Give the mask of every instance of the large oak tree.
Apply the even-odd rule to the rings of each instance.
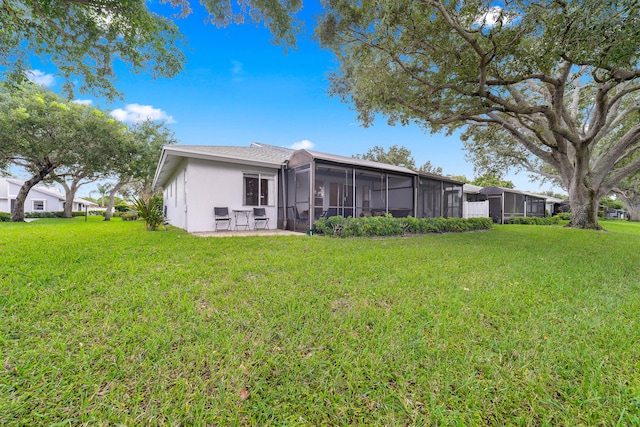
[[[108,157],[112,147],[130,139],[127,127],[92,107],[71,103],[50,91],[36,85],[26,83],[19,87],[3,86],[0,90],[0,160],[20,166],[32,176],[25,182],[17,194],[15,206],[12,212],[12,221],[24,221],[24,203],[31,188],[42,181],[50,179],[55,170],[66,172],[80,170],[89,163],[91,170],[108,167],[108,163],[98,166],[98,159]]]
[[[597,204],[617,183],[640,169],[640,123],[636,122],[622,131],[628,117],[637,116],[640,87],[639,51],[640,11],[637,1],[627,0],[611,3],[598,0],[533,2],[526,0],[507,1],[502,9],[487,1],[401,0],[365,2],[329,0],[318,30],[321,43],[332,50],[339,59],[339,70],[331,76],[332,91],[355,106],[363,123],[368,126],[380,112],[391,121],[405,124],[414,122],[432,131],[449,130],[466,127],[468,139],[490,140],[503,148],[551,166],[569,193],[572,210],[572,227],[598,228]]]

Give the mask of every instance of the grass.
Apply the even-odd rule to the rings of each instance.
[[[198,238],[177,230],[146,232],[141,222],[68,220],[40,220],[26,224],[0,223],[0,425],[458,425],[640,425],[640,223],[606,222],[607,233],[565,229],[554,226],[499,226],[488,232],[382,239],[341,239],[297,237]]]

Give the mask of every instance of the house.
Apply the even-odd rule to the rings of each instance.
[[[432,174],[420,173],[403,167],[302,149],[296,150],[255,143],[247,147],[213,146],[167,146],[163,149],[153,181],[154,188],[163,188],[165,214],[171,224],[191,232],[214,231],[214,207],[227,207],[231,215],[234,228],[253,228],[253,208],[264,208],[269,221],[278,228],[304,232],[311,229],[317,219],[336,215],[349,216],[371,216],[389,214],[399,217],[407,216],[422,217],[462,217],[462,182]]]
[[[565,207],[563,207],[567,202],[567,201],[556,197],[546,196],[546,212],[549,216],[553,216],[558,214],[564,211]]]
[[[65,202],[65,196],[58,188],[54,187],[37,184],[29,192],[25,201],[24,208],[25,213],[50,212],[59,212],[64,210]],[[0,177],[0,212],[4,212],[11,213],[13,209],[17,195],[25,180],[11,177]],[[97,204],[87,200],[79,198],[73,200],[73,211],[79,211],[84,212],[86,208],[93,209]]]
[[[538,195],[513,189],[498,187],[485,187],[479,192],[487,196],[489,203],[489,214],[495,223],[504,224],[506,220],[512,217],[545,217],[546,196]]]
[[[88,209],[88,210],[92,210],[97,209],[99,205],[96,203],[85,199],[79,198],[77,198],[73,200],[73,204],[72,211],[81,212],[83,212]]]
[[[65,198],[63,194],[58,190],[54,188],[41,185],[35,185],[29,192],[24,204],[24,209],[25,213],[40,212],[54,212],[63,210]],[[24,180],[11,177],[0,177],[0,212],[12,212],[18,192],[24,183]]]

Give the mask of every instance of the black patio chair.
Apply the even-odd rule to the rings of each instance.
[[[214,207],[214,229],[217,233],[218,229],[218,223],[226,221],[228,223],[227,230],[230,231],[231,229],[231,218],[229,215],[229,211],[227,207]]]
[[[263,225],[262,229],[269,229],[268,225],[269,219],[266,214],[266,209],[264,208],[253,208],[254,218],[254,230],[258,230],[258,223],[262,221],[264,225]]]

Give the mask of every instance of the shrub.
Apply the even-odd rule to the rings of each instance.
[[[138,219],[138,215],[137,212],[129,211],[131,212],[126,212],[122,213],[118,212],[119,215],[123,221],[135,221]]]
[[[380,236],[397,236],[411,234],[415,234],[470,231],[491,229],[493,221],[489,218],[472,218],[468,219],[456,218],[424,218],[420,219],[412,217],[400,218],[395,218],[390,215],[385,216],[365,217],[358,218],[337,216],[321,218],[314,223],[315,233],[339,237],[354,237],[365,236],[369,237]]]
[[[121,203],[114,206],[114,212],[127,212],[131,210],[131,209],[129,205],[125,203]]]
[[[162,212],[163,206],[163,200],[161,195],[155,195],[148,198],[147,200],[134,198],[136,209],[138,213],[138,217],[144,220],[148,231],[155,231],[166,220]]]
[[[24,218],[62,218],[63,216],[63,212],[61,211],[56,211],[54,212],[25,212],[24,216],[26,217]]]
[[[0,212],[0,222],[10,222],[11,220],[11,214],[9,213],[4,212]]]
[[[559,224],[560,219],[556,216],[557,217],[514,217],[510,218],[505,221],[506,224],[536,225],[554,225]]]
[[[561,212],[554,216],[554,218],[558,218],[560,220],[571,220],[571,213],[569,212]]]

